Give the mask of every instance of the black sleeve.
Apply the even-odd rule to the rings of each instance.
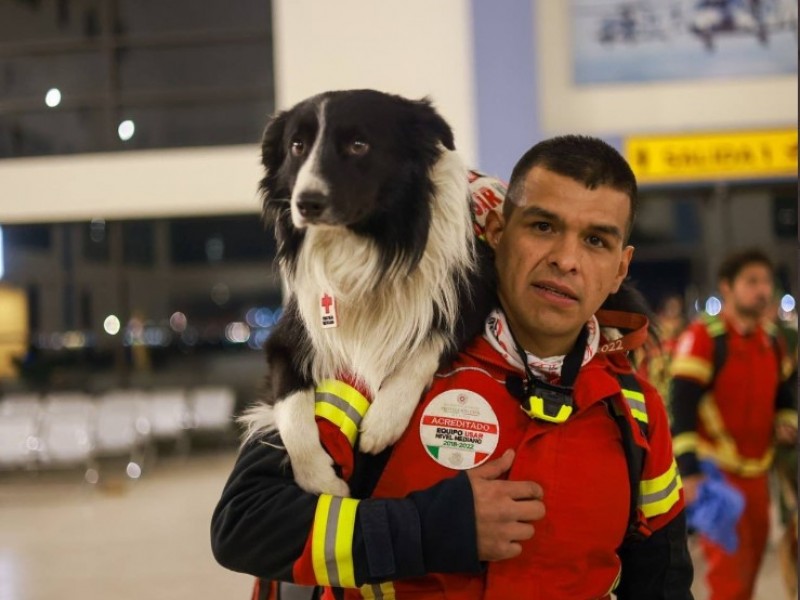
[[[707,388],[692,380],[676,377],[671,380],[669,391],[670,397],[669,401],[672,413],[671,431],[673,439],[684,433],[692,433],[697,431],[698,421],[698,409],[700,401]],[[688,451],[676,456],[677,465],[682,476],[694,475],[700,472],[696,452]]]
[[[776,404],[775,402],[776,411],[783,410],[796,410],[797,404],[795,393],[796,376],[793,376],[779,384],[776,394]]]
[[[622,572],[620,582],[615,592],[619,600],[693,600],[691,589],[693,577],[693,568],[688,549],[685,516],[683,510],[664,527],[656,531],[647,540],[624,543],[619,553],[622,564]]]
[[[292,567],[302,553],[312,529],[318,496],[304,491],[294,483],[285,451],[279,448],[280,440],[274,437],[270,446],[261,441],[251,442],[242,449],[212,517],[211,540],[214,556],[223,567],[262,578],[292,581]],[[353,560],[356,580],[359,584],[419,576],[433,572],[480,572],[481,566],[478,560],[473,499],[468,477],[463,473],[401,499],[369,499],[361,501],[357,511],[353,542]]]

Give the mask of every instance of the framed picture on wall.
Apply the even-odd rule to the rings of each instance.
[[[595,84],[796,74],[798,66],[797,0],[570,0],[574,84]]]

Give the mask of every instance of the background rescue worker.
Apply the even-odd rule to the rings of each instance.
[[[712,600],[746,600],[751,598],[768,536],[769,522],[768,472],[774,455],[774,440],[791,445],[797,437],[797,417],[791,390],[785,381],[780,344],[763,329],[763,318],[773,292],[773,265],[762,251],[754,249],[735,253],[724,260],[719,270],[719,287],[724,303],[719,317],[704,317],[691,324],[679,338],[671,367],[673,376],[671,400],[675,452],[684,483],[687,503],[694,501],[701,478],[698,458],[712,460],[722,470],[726,480],[744,494],[745,508],[737,528],[739,547],[732,555],[701,536],[702,547],[708,562],[708,582]]]
[[[324,598],[570,599],[609,598],[614,588],[619,599],[691,599],[692,568],[687,549],[682,486],[673,457],[665,408],[655,389],[634,373],[624,354],[633,348],[632,337],[602,329],[598,309],[625,279],[634,248],[627,245],[637,200],[636,178],[623,158],[612,147],[594,138],[566,136],[538,143],[515,165],[504,209],[487,215],[485,238],[494,251],[499,280],[498,305],[487,321],[485,332],[435,377],[403,436],[393,448],[370,497],[359,500],[358,486],[351,484],[354,499],[306,493],[294,484],[280,440],[270,433],[243,448],[212,518],[212,548],[221,565],[259,577],[327,586]]]

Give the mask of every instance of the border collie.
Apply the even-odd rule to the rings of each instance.
[[[284,312],[265,345],[269,374],[270,398],[242,416],[251,436],[277,429],[290,457],[295,480],[308,491],[348,495],[348,487],[337,475],[331,460],[321,444],[315,422],[315,383],[348,374],[373,400],[360,425],[359,448],[374,454],[395,442],[404,432],[420,397],[439,365],[481,330],[494,298],[493,270],[489,249],[473,235],[467,169],[455,152],[452,130],[427,99],[416,101],[371,90],[324,92],[274,116],[267,126],[262,140],[262,161],[267,173],[261,182],[265,220],[274,224],[278,247],[278,261],[288,297]]]

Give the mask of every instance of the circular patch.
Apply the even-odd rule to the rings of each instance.
[[[491,406],[483,397],[472,391],[463,389],[452,389],[437,395],[426,407],[420,420],[420,438],[428,454],[438,463],[450,469],[465,470],[481,464],[489,458],[497,446],[499,435],[499,426],[497,418]]]

